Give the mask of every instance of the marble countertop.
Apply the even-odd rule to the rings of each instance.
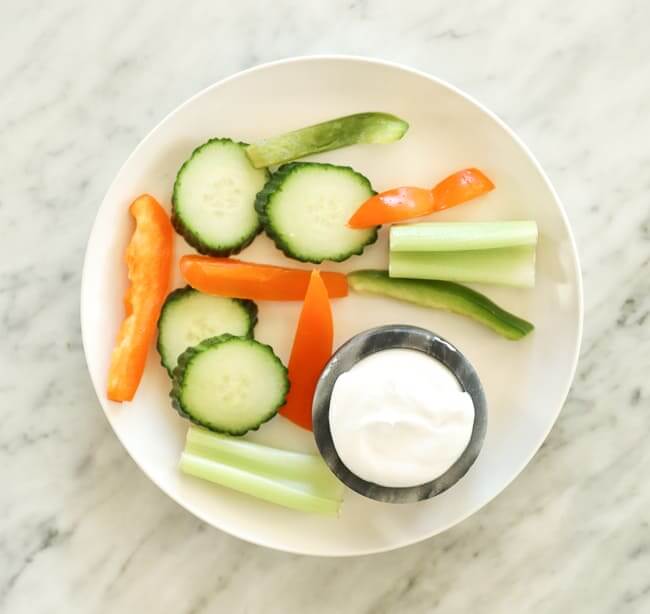
[[[423,1],[395,4],[394,0],[330,2],[280,1],[262,10],[254,0],[184,2],[26,2],[3,3],[0,27],[0,357],[0,484],[0,611],[10,613],[164,612],[367,613],[640,613],[650,611],[650,383],[650,147],[649,3],[639,1],[564,2],[488,0],[482,3]],[[112,433],[94,395],[84,363],[79,326],[79,285],[84,246],[99,202],[122,161],[151,127],[186,98],[222,77],[258,63],[292,55],[334,52],[377,56],[411,65],[451,81],[493,109],[523,137],[546,169],[564,201],[578,241],[584,273],[586,308],[585,337],[576,380],[557,425],[531,464],[507,490],[479,513],[435,539],[387,554],[342,560],[300,557],[262,549],[207,527],[162,494],[135,466]]]

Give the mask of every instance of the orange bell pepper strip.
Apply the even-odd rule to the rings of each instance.
[[[188,255],[181,257],[180,264],[181,273],[188,284],[199,291],[222,296],[260,300],[288,301],[304,299],[310,282],[310,272],[306,270],[287,268],[263,264],[250,263],[231,258],[213,258],[205,256]],[[322,272],[321,277],[331,299],[348,296],[347,278],[344,274],[333,272]]]
[[[446,209],[463,203],[470,200],[478,197],[494,189],[494,184],[487,176],[478,169],[474,168],[469,168],[457,172],[451,175],[436,185],[432,191],[435,211]]]
[[[348,226],[352,228],[365,228],[388,223],[398,222],[415,217],[424,216],[434,210],[433,191],[428,189],[413,187],[399,187],[378,194],[365,201],[362,205],[353,215],[348,222]]]
[[[476,168],[468,168],[451,175],[439,183],[432,190],[415,187],[401,187],[389,190],[375,195],[363,203],[348,221],[348,226],[352,228],[366,228],[383,224],[404,221],[412,218],[419,217],[455,206],[477,197],[493,189],[494,185],[489,178]]]
[[[312,402],[316,386],[321,373],[332,354],[333,336],[333,319],[327,289],[318,271],[314,270],[311,274],[309,284],[298,323],[288,366],[288,374],[290,385],[286,403],[280,410],[281,414],[299,426],[312,431]]]
[[[130,205],[129,212],[135,220],[136,226],[125,255],[130,284],[124,298],[125,316],[118,333],[116,344],[112,353],[108,380],[107,395],[110,400],[119,402],[132,400],[142,377],[149,348],[155,336],[158,317],[168,289],[172,259],[173,231],[169,217],[162,207],[151,195],[143,194]]]

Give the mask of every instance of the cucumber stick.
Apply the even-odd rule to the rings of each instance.
[[[377,228],[353,229],[347,226],[348,220],[361,204],[375,193],[367,178],[348,167],[317,163],[295,162],[281,166],[257,196],[256,208],[267,233],[287,256],[305,262],[319,263],[325,260],[342,261],[356,254],[361,254],[366,246],[377,240]]]
[[[244,152],[245,144],[219,137],[209,141],[195,150],[179,171],[174,186],[172,200],[172,222],[177,232],[183,236],[187,242],[201,253],[213,256],[225,256],[237,253],[252,242],[262,228],[254,206],[256,194],[264,185],[269,175],[267,171],[253,168]]]
[[[408,129],[408,124],[400,118],[387,113],[365,112],[338,118],[290,132],[249,145],[245,150],[255,169],[285,163],[309,155],[360,143],[390,143],[400,139]]]
[[[257,306],[253,301],[215,296],[200,292],[188,286],[171,292],[165,300],[158,322],[158,338],[157,347],[163,365],[172,376],[179,356],[188,348],[196,345],[205,339],[227,333],[237,336],[252,337],[254,327],[257,321]]]
[[[390,277],[484,283],[529,288],[535,285],[535,246],[530,246],[466,251],[428,252],[391,252],[389,262]]]
[[[506,338],[516,340],[528,335],[534,328],[532,324],[503,309],[482,294],[462,285],[453,282],[410,279],[398,279],[389,277],[387,271],[375,270],[364,270],[348,273],[348,283],[354,291],[381,295],[426,307],[445,310],[471,318],[485,325]]]
[[[390,251],[397,252],[463,251],[536,245],[538,236],[537,224],[533,221],[507,221],[505,222],[477,222],[463,223],[459,222],[443,223],[422,223],[392,226],[390,230]]]
[[[173,387],[171,392],[172,404],[182,416],[213,431],[237,435],[256,429],[263,423],[271,419],[285,402],[289,384],[286,368],[270,347],[250,339],[226,334],[208,339],[182,353],[174,370]]]

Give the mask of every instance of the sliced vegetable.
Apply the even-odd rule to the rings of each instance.
[[[481,171],[475,168],[468,168],[451,175],[435,186],[432,190],[414,187],[400,187],[377,194],[365,201],[349,220],[348,225],[352,228],[368,228],[383,224],[398,222],[426,215],[458,205],[477,197],[493,189],[495,185]]]
[[[373,243],[377,238],[377,228],[357,230],[348,227],[347,222],[351,214],[374,192],[368,179],[350,168],[328,164],[296,162],[281,166],[257,196],[256,207],[267,233],[287,256],[305,262],[319,263],[325,260],[342,261],[353,255],[362,253],[366,245]]]
[[[256,430],[263,423],[271,419],[285,402],[289,384],[286,368],[274,353],[271,347],[250,339],[225,334],[202,341],[195,347],[188,348],[178,359],[178,365],[174,371],[173,388],[171,393],[172,403],[179,413],[194,422],[214,431],[240,436],[250,430]]]
[[[429,252],[391,252],[389,263],[390,276],[397,278],[408,278],[483,283],[519,287],[533,287],[535,283],[535,246],[530,246],[508,248],[465,251]]]
[[[180,263],[181,272],[187,283],[198,290],[211,294],[257,300],[272,300],[283,301],[304,299],[310,279],[310,272],[306,270],[296,269],[244,262],[236,259],[219,259],[202,256],[182,256]],[[347,297],[348,289],[346,277],[343,273],[329,272],[320,272],[321,278],[327,288],[330,298]]]
[[[312,430],[312,402],[317,382],[321,373],[332,354],[333,334],[333,325],[332,314],[327,291],[318,271],[313,271],[305,298],[295,334],[288,370],[291,387],[287,396],[287,402],[280,410],[281,414],[296,424],[308,430]]]
[[[330,514],[337,514],[344,494],[342,484],[336,479],[320,456],[287,451],[228,436],[215,434],[198,427],[191,426],[188,430],[185,448],[181,458],[180,468],[183,472],[277,504],[303,511]]]
[[[398,222],[416,217],[427,215],[435,210],[433,192],[428,189],[413,187],[399,187],[376,195],[364,202],[348,221],[348,226],[352,228],[366,228],[384,224]]]
[[[469,288],[453,282],[407,279],[397,279],[389,277],[387,271],[375,270],[363,270],[350,273],[348,277],[351,288],[356,291],[377,294],[431,308],[445,310],[471,318],[487,326],[499,334],[509,339],[516,340],[528,335],[534,328],[532,324],[501,308],[484,295]]]
[[[158,341],[157,346],[163,365],[171,375],[177,363],[178,357],[188,348],[196,345],[205,339],[228,333],[235,336],[252,337],[254,327],[257,321],[257,307],[253,301],[214,296],[200,292],[190,287],[185,287],[171,292],[164,303],[158,323]]]
[[[124,299],[126,316],[121,325],[112,355],[108,378],[107,395],[110,400],[119,402],[132,400],[143,374],[148,350],[155,336],[157,319],[168,289],[172,254],[173,231],[168,215],[162,207],[152,196],[146,194],[137,198],[130,206],[129,211],[135,220],[136,227],[126,251],[126,261],[130,285]]]
[[[507,221],[505,222],[478,222],[462,223],[458,222],[446,223],[423,223],[393,226],[390,230],[390,251],[395,252],[461,251],[526,246],[533,246],[537,243],[538,231],[536,221]]]
[[[476,168],[469,168],[457,172],[449,176],[435,186],[432,191],[434,196],[435,210],[443,210],[463,203],[480,196],[494,189],[494,184],[483,172]]]
[[[308,155],[362,143],[390,143],[400,139],[408,129],[408,123],[393,115],[385,113],[367,112],[342,117],[310,126],[251,144],[246,148],[246,152],[254,167],[259,168],[285,163]]]
[[[280,479],[302,481],[308,481],[333,498],[340,494],[341,486],[320,456],[282,450],[270,447],[241,438],[236,438],[211,432],[197,426],[190,426],[187,433],[185,451],[208,459],[235,466],[240,469]]]
[[[215,138],[197,148],[179,170],[174,186],[173,197],[172,221],[176,229],[188,243],[201,253],[217,256],[225,256],[239,252],[250,243],[261,230],[261,225],[254,207],[256,193],[264,186],[269,175],[266,170],[258,170],[252,167],[244,151],[245,145],[225,138]]]

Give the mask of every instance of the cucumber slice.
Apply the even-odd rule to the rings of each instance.
[[[390,143],[400,139],[406,132],[409,126],[407,122],[391,114],[375,112],[365,112],[338,118],[310,126],[251,144],[246,148],[246,152],[253,165],[258,168],[285,163],[304,156],[362,143]]]
[[[268,171],[253,168],[245,153],[245,145],[226,138],[215,138],[197,148],[179,170],[174,186],[172,200],[172,222],[177,232],[183,236],[187,242],[201,253],[213,256],[226,256],[237,253],[252,242],[262,228],[254,206],[256,193],[261,190],[269,176]]]
[[[506,338],[516,340],[528,335],[534,328],[532,324],[501,308],[484,295],[469,288],[453,282],[391,278],[386,271],[376,270],[364,270],[348,273],[348,283],[354,291],[377,294],[427,307],[446,310],[471,318],[485,325]]]
[[[228,298],[205,294],[188,286],[169,293],[164,303],[158,323],[158,337],[157,348],[160,355],[162,364],[172,376],[179,356],[188,348],[196,345],[205,339],[227,333],[237,336],[252,337],[254,327],[257,321],[257,307],[254,301]]]
[[[256,208],[267,233],[287,256],[303,262],[320,263],[325,260],[342,261],[353,255],[362,253],[366,245],[373,243],[377,238],[377,228],[361,229],[351,229],[346,225],[349,219],[362,203],[375,193],[368,179],[351,168],[329,164],[296,162],[281,166],[256,197]]]
[[[205,340],[196,346],[188,349],[180,356],[174,374],[171,396],[173,405],[178,412],[195,423],[214,431],[234,435],[241,435],[256,428],[273,417],[285,402],[289,384],[286,368],[270,347],[253,340],[227,334]]]

